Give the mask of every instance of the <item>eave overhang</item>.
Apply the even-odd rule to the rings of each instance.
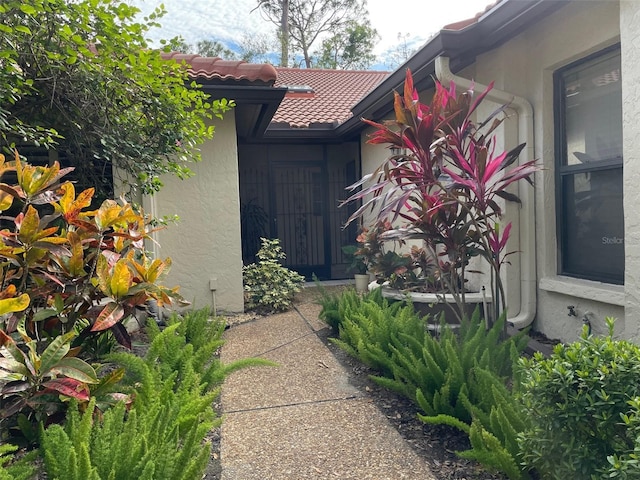
[[[210,95],[213,100],[224,98],[232,100],[236,103],[235,111],[237,134],[240,140],[245,141],[254,140],[262,138],[287,90],[267,85],[256,85],[252,83],[240,83],[234,84],[218,82],[201,84],[201,89]]]

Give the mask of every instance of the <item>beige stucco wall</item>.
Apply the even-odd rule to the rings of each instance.
[[[553,92],[553,72],[561,67],[618,42],[620,13],[616,2],[608,1],[573,2],[496,50],[479,57],[476,63],[476,80],[485,83],[495,79],[497,88],[525,98],[532,104],[534,112],[534,157],[539,160],[544,170],[536,176],[536,243],[538,296],[535,327],[549,336],[569,341],[576,339],[582,328],[582,317],[588,312],[594,333],[605,333],[604,317],[609,315],[618,317],[617,332],[625,332],[625,287],[575,279],[557,275],[557,254],[555,202],[555,178]],[[506,144],[516,145],[518,129],[501,132]],[[568,316],[567,305],[575,305],[578,317]],[[627,151],[625,147],[625,180],[627,176]],[[627,253],[627,273],[631,267]],[[629,231],[627,225],[627,247],[629,247]],[[517,268],[511,270],[511,275],[517,272]]]
[[[193,177],[183,180],[172,177],[162,177],[164,185],[160,192],[144,201],[145,209],[157,217],[177,214],[181,220],[154,234],[159,245],[154,245],[155,254],[162,258],[169,256],[173,263],[171,271],[164,282],[167,286],[180,285],[182,295],[196,307],[214,306],[218,311],[239,312],[243,310],[243,297],[237,147],[234,111],[225,114],[224,120],[215,120],[215,137],[202,146],[202,161],[189,167],[195,172]]]
[[[640,341],[640,171],[640,2],[633,0],[622,0],[620,4],[620,27],[622,52],[623,126],[624,187],[625,231],[625,335]]]

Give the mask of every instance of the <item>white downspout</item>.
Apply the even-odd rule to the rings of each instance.
[[[507,319],[518,329],[525,328],[533,322],[536,312],[536,261],[535,238],[535,196],[534,189],[527,182],[519,182],[519,196],[522,201],[518,220],[519,230],[520,282],[520,312],[516,315]],[[494,88],[489,93],[486,98],[492,101],[503,104],[509,103],[518,115],[518,133],[519,143],[527,143],[520,157],[521,161],[528,161],[534,159],[534,141],[533,108],[528,100]],[[452,81],[459,87],[467,90],[473,87],[477,91],[484,91],[487,87],[471,80],[454,75],[450,69],[448,57],[439,56],[435,60],[435,74],[439,81],[445,85]]]

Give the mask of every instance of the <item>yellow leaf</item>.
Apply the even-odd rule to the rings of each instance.
[[[72,254],[69,260],[69,266],[68,266],[70,274],[77,277],[81,276],[84,271],[84,252],[80,237],[74,232],[69,232],[67,237],[71,245],[71,250]]]
[[[40,219],[39,215],[36,209],[31,205],[29,205],[26,214],[23,216],[20,227],[18,237],[22,242],[27,244],[32,242],[37,232],[39,227]]]
[[[30,298],[28,294],[24,293],[18,297],[5,299],[0,299],[0,315],[26,310],[25,309],[29,306]]]
[[[60,190],[64,192],[59,201],[54,205],[56,212],[64,214],[68,212],[75,197],[75,189],[72,183],[66,182],[60,186]]]
[[[107,259],[104,255],[100,254],[98,258],[96,269],[96,273],[98,278],[98,284],[102,292],[107,296],[111,295],[110,287],[109,282],[109,268]]]
[[[0,191],[0,211],[4,211],[10,208],[13,203],[13,199],[14,197],[8,193],[3,191]],[[0,165],[0,173],[2,168]]]
[[[117,261],[114,267],[110,283],[111,295],[116,298],[120,298],[126,295],[131,287],[132,279],[132,275],[124,259]]]

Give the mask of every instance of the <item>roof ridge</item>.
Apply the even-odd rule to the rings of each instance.
[[[286,67],[279,67],[277,66],[273,68],[277,71],[311,72],[321,72],[342,73],[346,73],[350,74],[355,73],[380,74],[387,74],[391,73],[390,71],[376,70],[361,70],[339,69],[317,68],[308,68]]]
[[[262,82],[271,85],[277,80],[277,73],[274,67],[270,64],[266,63],[262,64],[250,63],[243,60],[225,60],[220,57],[208,57],[197,54],[187,54],[173,51],[175,52],[161,53],[162,57],[168,60],[183,61],[190,66],[188,70],[190,75],[195,78],[203,78],[209,80],[215,79],[240,81],[245,80],[252,82]]]

